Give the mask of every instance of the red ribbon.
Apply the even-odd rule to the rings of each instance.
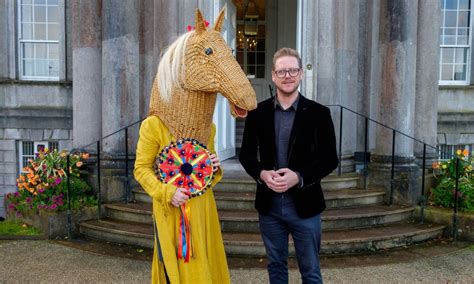
[[[195,30],[195,26],[188,25],[187,28],[188,33],[190,31]],[[205,21],[205,23],[206,29],[209,25],[209,22],[207,21]]]

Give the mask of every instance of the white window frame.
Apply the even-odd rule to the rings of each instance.
[[[38,151],[38,146],[42,145],[51,150],[56,149],[58,149],[58,142],[56,141],[49,141],[51,142],[45,141],[19,141],[18,154],[19,170],[19,174],[24,173],[22,169],[26,166],[23,162],[23,158],[29,158],[34,159],[36,154],[40,151]],[[23,143],[26,143],[24,142],[33,143],[33,153],[32,155],[28,155],[23,153]]]
[[[61,17],[63,13],[61,13],[62,2],[58,0],[58,30],[59,34],[58,36],[58,40],[45,40],[27,39],[23,39],[22,32],[22,23],[24,23],[21,18],[22,4],[23,0],[17,0],[18,38],[17,37],[18,54],[18,58],[19,76],[20,80],[45,81],[59,81],[61,74],[61,60],[62,58],[61,53],[63,49],[61,45],[60,39],[62,38],[61,33],[63,33],[62,22]],[[32,43],[57,44],[58,52],[58,76],[25,76],[23,71],[23,61],[24,57],[22,48],[24,43]],[[37,23],[32,21],[31,24]],[[49,53],[47,53],[48,58],[49,60]],[[32,60],[36,60],[35,56]],[[32,8],[34,5],[32,3]],[[34,30],[34,24],[33,27]],[[45,30],[48,31],[48,29]]]
[[[472,25],[473,7],[472,5],[474,1],[470,0],[469,19],[469,28],[468,26],[469,31],[468,44],[466,45],[446,45],[442,44],[440,39],[440,47],[439,68],[438,72],[439,76],[439,85],[450,86],[450,85],[457,86],[462,86],[470,84],[471,68],[472,66],[471,62],[472,44],[471,46],[472,40],[472,30],[473,32]],[[466,69],[466,80],[441,80],[442,53],[442,48],[467,48]],[[443,5],[441,5],[442,13],[442,24],[441,28],[445,28],[444,24],[445,22],[445,14],[443,11]],[[455,10],[447,10],[450,11],[459,11],[459,7]],[[456,20],[456,31],[458,27],[458,22]],[[445,0],[441,0],[442,2],[447,1]],[[455,70],[453,68],[453,73]]]

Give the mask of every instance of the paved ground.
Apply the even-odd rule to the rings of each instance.
[[[94,283],[114,282],[127,283],[148,283],[150,279],[150,265],[148,251],[133,249],[136,254],[144,254],[143,259],[122,257],[133,254],[125,249],[117,249],[116,253],[122,256],[106,255],[96,253],[89,242],[78,242],[83,249],[78,249],[76,243],[64,242],[41,240],[2,240],[0,244],[0,283],[15,283],[32,282],[55,283],[63,282]],[[417,247],[413,249],[361,256],[337,257],[326,257],[322,259],[323,275],[326,283],[474,283],[474,244],[453,244],[443,242],[427,246]],[[231,273],[233,283],[267,283],[268,279],[264,265],[243,265],[237,261],[230,261]],[[293,268],[290,272],[290,283],[299,283],[300,279],[297,270]],[[256,263],[262,263],[262,260],[255,260]]]

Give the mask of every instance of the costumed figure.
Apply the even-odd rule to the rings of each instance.
[[[152,268],[152,283],[229,283],[230,280],[215,201],[212,188],[222,177],[222,171],[217,166],[214,147],[215,125],[211,122],[218,92],[229,100],[231,112],[234,117],[245,117],[247,112],[256,108],[256,98],[254,90],[220,34],[224,19],[224,9],[220,13],[213,28],[208,29],[201,13],[198,9],[196,15],[195,30],[188,32],[180,37],[168,48],[160,62],[151,95],[149,115],[142,123],[137,147],[134,174],[136,179],[153,200],[153,217],[155,233],[155,247]]]

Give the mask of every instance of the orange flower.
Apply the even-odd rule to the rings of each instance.
[[[464,148],[463,152],[462,152],[465,157],[468,157],[469,155],[469,150],[465,149]]]
[[[80,161],[79,160],[76,164],[77,167],[81,167],[83,164],[84,163]]]
[[[432,168],[435,169],[439,169],[440,168],[440,164],[437,162],[435,162],[432,164]]]
[[[85,152],[86,153],[82,153],[82,159],[86,160],[89,159],[90,155],[89,153]]]
[[[60,158],[61,156],[62,158],[66,157],[67,153],[67,152],[63,150],[60,154]]]

